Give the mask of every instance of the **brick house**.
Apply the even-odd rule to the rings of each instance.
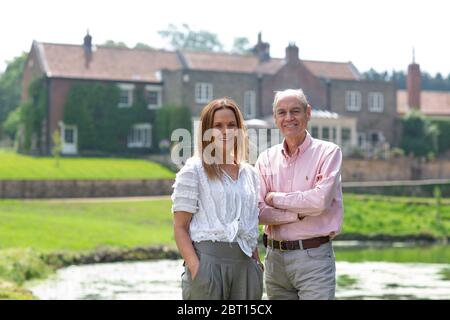
[[[252,54],[244,55],[205,52],[115,48],[92,45],[92,36],[86,35],[83,45],[73,45],[33,42],[24,70],[22,99],[27,100],[27,88],[33,77],[44,76],[47,82],[49,99],[46,118],[42,126],[42,153],[48,154],[51,149],[51,133],[60,129],[63,142],[63,154],[77,154],[77,128],[65,125],[62,121],[64,103],[71,86],[79,81],[90,82],[115,83],[120,89],[120,102],[118,108],[131,107],[137,87],[144,90],[149,108],[157,108],[170,104],[190,107],[194,118],[198,116],[203,106],[211,99],[224,96],[232,97],[242,108],[246,119],[271,117],[274,91],[290,88],[303,88],[309,99],[313,108],[340,114],[346,118],[356,118],[358,136],[370,138],[372,133],[379,133],[378,138],[370,140],[376,142],[384,139],[391,143],[393,127],[390,118],[395,112],[395,90],[393,84],[373,81],[363,81],[358,71],[352,63],[310,61],[300,59],[298,46],[289,43],[284,58],[270,58],[270,45],[262,41],[260,33]],[[130,133],[128,148],[147,148],[152,145],[152,123],[143,118],[141,123],[137,123],[133,128],[137,134]],[[325,138],[324,130],[336,132],[323,124],[317,134]],[[332,133],[329,139],[335,141],[339,135]],[[356,141],[355,137],[350,137],[350,141]],[[355,135],[356,131],[352,129],[351,134]],[[334,120],[337,126],[340,120]]]

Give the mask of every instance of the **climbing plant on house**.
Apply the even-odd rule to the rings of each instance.
[[[189,108],[180,106],[168,105],[170,106],[164,106],[157,110],[156,116],[155,127],[156,139],[158,143],[163,140],[167,140],[170,141],[172,132],[176,129],[182,128],[186,129],[192,133],[192,126],[191,113]]]
[[[119,89],[115,83],[106,84],[98,83],[81,82],[72,86],[68,94],[64,108],[63,120],[66,125],[76,125],[78,129],[78,147],[81,152],[101,152],[110,153],[123,152],[127,150],[127,139],[133,124],[145,122],[152,123],[154,119],[154,111],[148,109],[142,89],[135,89],[133,103],[130,107],[122,108],[118,108],[119,98]]]
[[[35,78],[30,84],[28,90],[30,99],[19,106],[20,112],[20,120],[23,130],[22,135],[23,133],[20,149],[26,152],[29,152],[39,150],[42,142],[42,128],[45,119],[48,100],[48,95],[47,84],[44,78]]]

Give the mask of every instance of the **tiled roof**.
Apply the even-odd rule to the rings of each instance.
[[[164,68],[172,70],[179,69],[180,65],[175,52],[170,52],[158,50],[115,48],[98,46],[93,53],[88,69],[85,64],[85,59],[83,46],[79,45],[52,44],[46,43],[36,43],[41,54],[46,73],[50,77],[59,77],[83,79],[96,79],[107,80],[128,81],[159,82],[157,72]]]
[[[253,73],[258,66],[259,62],[257,57],[252,55],[240,55],[223,53],[203,52],[183,51],[182,53],[185,59],[188,68],[195,70],[220,71],[226,72]]]
[[[301,60],[305,65],[316,77],[332,79],[347,80],[359,80],[361,77],[358,71],[354,65],[350,62],[325,62],[321,61]]]
[[[157,72],[163,69],[175,70],[185,68],[196,70],[244,73],[267,74],[272,75],[277,73],[285,64],[285,59],[273,58],[261,64],[255,55],[242,55],[223,53],[185,51],[179,52],[159,50],[141,49],[114,48],[102,46],[95,47],[89,67],[86,67],[84,50],[82,45],[57,44],[34,42],[34,45],[40,54],[41,64],[49,77],[127,81],[160,82]],[[359,73],[352,63],[328,62],[301,60],[304,64],[315,76],[332,79],[355,80],[359,79]]]
[[[436,116],[443,115],[450,116],[450,92],[434,91],[421,91],[421,110],[423,114],[430,116]],[[403,114],[407,113],[410,109],[408,105],[407,90],[397,90],[397,111],[399,114]]]

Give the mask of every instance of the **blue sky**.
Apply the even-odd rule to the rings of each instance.
[[[405,70],[412,59],[412,47],[415,47],[417,61],[423,70],[433,74],[440,72],[447,76],[450,72],[450,42],[447,35],[449,28],[448,15],[450,3],[444,0],[414,0],[410,1],[390,0],[365,1],[345,0],[334,1],[328,0],[275,0],[229,0],[225,1],[207,0],[167,0],[157,1],[135,0],[120,1],[116,0],[1,0],[0,5],[0,72],[5,69],[5,60],[10,60],[23,51],[28,51],[33,41],[80,44],[87,29],[92,33],[94,43],[100,44],[109,39],[124,42],[131,47],[140,41],[158,48],[169,48],[167,43],[158,36],[157,31],[166,28],[169,23],[180,25],[185,22],[193,29],[203,29],[217,34],[227,49],[231,48],[234,37],[242,36],[250,38],[252,44],[256,41],[258,32],[262,30],[263,40],[271,43],[271,56],[283,58],[285,46],[294,41],[300,49],[300,58],[311,60],[338,61],[352,61],[361,72],[373,67],[378,70]]]

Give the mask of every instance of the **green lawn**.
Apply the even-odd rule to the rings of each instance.
[[[169,199],[160,200],[103,202],[60,202],[40,200],[33,201],[11,200],[0,200],[0,249],[32,247],[39,250],[89,250],[101,246],[132,247],[142,245],[173,244],[171,204]],[[441,224],[437,223],[435,208],[431,203],[414,203],[412,198],[409,203],[392,197],[385,201],[379,196],[362,196],[345,195],[345,212],[343,232],[365,235],[428,235],[439,237],[450,234],[450,205],[441,205]]]
[[[145,245],[167,244],[173,242],[172,229],[172,215],[170,211],[171,202],[167,200],[93,203],[34,201],[1,200],[0,205],[0,249],[32,247],[39,250],[50,251],[65,249],[78,251],[94,249],[99,246],[131,247]]]
[[[171,203],[169,199],[93,202],[36,200],[32,201],[14,200],[0,200],[0,299],[34,299],[33,295],[20,285],[29,279],[44,278],[53,272],[54,266],[48,265],[43,261],[40,253],[59,251],[90,251],[102,246],[127,248],[165,244],[174,247],[172,224]],[[353,195],[345,194],[345,213],[343,233],[352,233],[366,235],[416,235],[423,234],[441,237],[444,233],[448,236],[450,229],[450,205],[442,204],[440,211],[440,224],[436,219],[436,209],[433,199],[412,199],[389,197]],[[355,256],[351,249],[345,250],[336,249],[337,260],[346,261],[376,260],[391,261],[422,261],[425,255],[433,262],[448,262],[448,251],[445,246],[438,246],[432,250],[425,249],[398,250],[394,248],[383,251],[371,248],[361,251]],[[340,285],[349,285],[350,279],[341,279]],[[441,277],[448,279],[448,269]]]
[[[36,180],[41,179],[45,180],[52,179],[81,179],[85,180],[90,179],[159,179],[174,178],[175,174],[168,169],[158,164],[143,160],[108,158],[60,158],[59,168],[55,166],[55,160],[50,157],[35,157],[20,155],[10,151],[4,150],[0,150],[0,179],[29,179]]]
[[[446,200],[440,207],[440,220],[437,219],[437,210],[434,198],[422,198],[388,197],[376,195],[360,195],[344,194],[344,220],[343,233],[347,233],[367,235],[375,235],[379,234],[396,236],[409,235],[428,235],[436,237],[448,236],[450,233],[450,204]]]

